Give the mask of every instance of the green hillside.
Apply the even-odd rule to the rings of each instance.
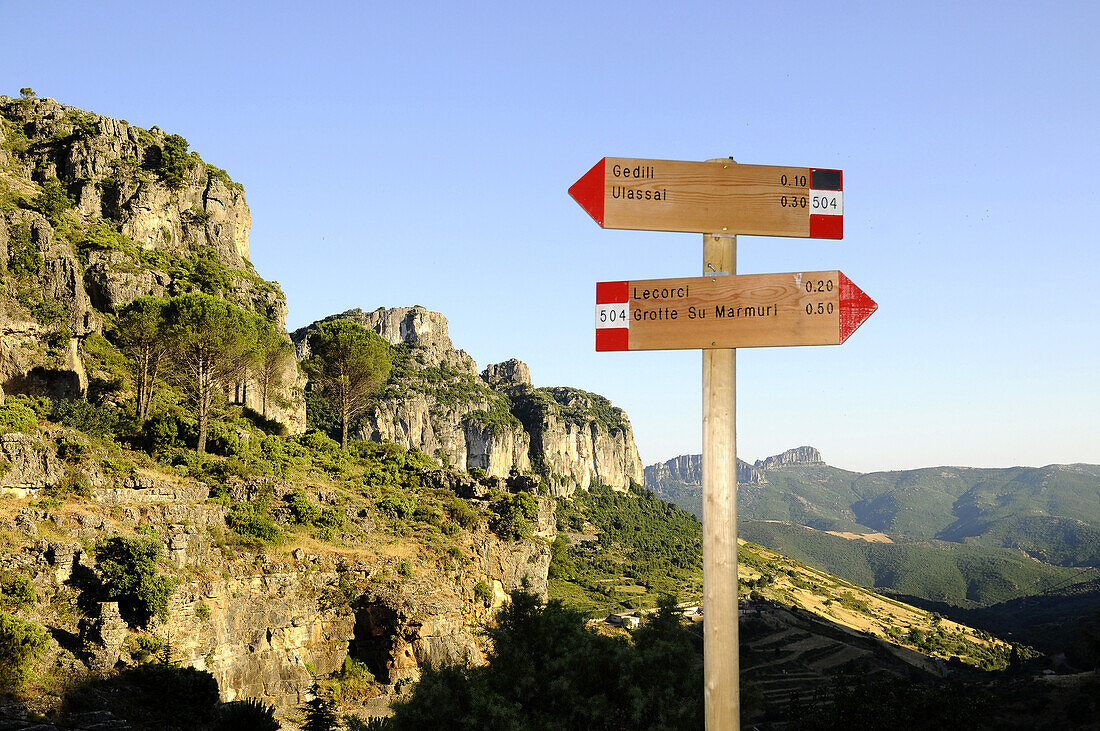
[[[887,543],[847,539],[802,526],[787,523],[746,521],[739,524],[740,536],[860,585],[945,603],[958,607],[986,606],[1025,596],[1038,594],[1069,581],[1081,581],[1097,574],[1094,569],[1083,575],[1079,569],[1049,565],[1030,558],[1020,551],[893,536],[897,542]]]
[[[941,467],[860,474],[820,464],[790,464],[765,471],[765,483],[738,486],[739,514],[742,520],[788,522],[823,530],[862,532],[882,531],[914,537],[1021,550],[1045,562],[1063,566],[1100,566],[1100,466],[1081,464],[1002,468]],[[694,512],[699,510],[701,485],[683,480],[665,484],[653,479],[646,486],[660,496]]]

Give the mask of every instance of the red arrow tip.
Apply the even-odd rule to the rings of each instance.
[[[569,188],[568,192],[585,211],[602,227],[604,223],[605,169],[606,158],[602,159]]]
[[[878,305],[848,278],[842,272],[838,272],[839,285],[840,327],[840,342],[842,343],[865,321],[877,310]]]

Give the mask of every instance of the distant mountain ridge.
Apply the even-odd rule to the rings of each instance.
[[[747,480],[738,485],[739,516],[742,521],[783,521],[824,531],[889,532],[922,538],[1021,550],[1049,564],[1068,566],[1100,566],[1100,465],[1079,464],[1000,468],[939,467],[862,474],[825,465],[816,449],[805,446],[755,463],[764,479]],[[654,464],[645,470],[646,488],[698,515],[701,502],[701,474],[684,470],[675,473]],[[691,456],[669,460],[678,464],[691,463]]]

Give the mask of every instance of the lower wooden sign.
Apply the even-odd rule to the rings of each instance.
[[[596,283],[596,351],[727,348],[841,344],[877,309],[877,304],[838,270],[826,271],[606,282]]]

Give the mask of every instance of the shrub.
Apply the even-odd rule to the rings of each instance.
[[[0,576],[0,604],[17,609],[26,610],[33,606],[37,600],[36,592],[32,581],[26,575],[5,573]]]
[[[42,490],[42,494],[46,497],[60,500],[73,495],[85,498],[91,497],[92,493],[91,486],[86,474],[80,469],[71,465],[67,465],[63,474],[55,485],[46,485]]]
[[[492,530],[504,539],[516,541],[530,538],[534,532],[533,522],[537,521],[538,507],[536,500],[526,491],[512,494],[506,494],[493,504],[494,518],[491,523]]]
[[[42,191],[32,200],[32,207],[40,212],[56,227],[60,223],[62,214],[73,206],[73,201],[57,179],[44,181],[41,185]]]
[[[214,727],[214,731],[238,731],[245,729],[252,731],[278,731],[281,727],[280,723],[274,717],[275,710],[273,706],[268,705],[257,699],[246,699],[222,704],[218,711],[218,717]]]
[[[54,421],[78,430],[95,437],[105,437],[113,435],[116,431],[119,421],[119,411],[114,405],[96,405],[81,399],[59,399],[53,403],[53,407],[50,418]]]
[[[478,581],[474,588],[474,597],[476,601],[483,602],[487,607],[491,601],[493,594],[492,590],[488,583],[483,579]]]
[[[89,445],[81,441],[68,437],[62,437],[57,440],[57,451],[58,457],[67,462],[74,463],[78,463],[89,456],[90,452]]]
[[[119,678],[132,690],[138,690],[132,695],[140,697],[139,703],[155,704],[151,709],[156,722],[144,724],[145,728],[204,728],[214,717],[219,700],[217,680],[208,672],[189,667],[181,667],[164,663],[149,663],[127,670]]]
[[[117,536],[100,542],[95,548],[96,564],[106,596],[110,600],[118,601],[122,617],[132,626],[145,626],[154,614],[163,620],[168,617],[168,600],[177,583],[174,579],[159,575],[157,564],[162,552],[161,544],[155,539],[148,537],[129,537]]]
[[[254,539],[261,544],[277,544],[282,542],[283,538],[282,531],[264,507],[248,502],[239,502],[231,505],[227,521],[231,529],[240,536]]]
[[[287,495],[284,499],[287,502],[294,519],[295,523],[306,525],[311,524],[319,518],[322,512],[320,508],[312,503],[305,492],[301,487],[297,487],[294,492]]]
[[[246,452],[247,442],[242,441],[241,437],[236,428],[223,422],[217,421],[211,421],[208,428],[206,448],[209,452],[227,457],[240,456]]]
[[[136,662],[141,663],[147,662],[150,658],[154,658],[160,653],[165,651],[165,641],[158,637],[149,634],[142,633],[129,635],[126,639],[125,644],[131,656]]]
[[[33,408],[22,397],[10,396],[0,408],[0,433],[20,432],[27,433],[32,433],[38,425],[39,416]]]
[[[418,500],[416,495],[399,488],[390,488],[378,504],[379,508],[399,520],[407,519],[414,514]]]
[[[37,624],[23,620],[0,610],[0,692],[10,693],[20,690],[25,683],[32,666],[48,646],[49,636],[46,630]]]
[[[322,510],[320,515],[315,522],[317,537],[323,540],[332,540],[338,530],[342,529],[346,521],[346,515],[345,511],[334,506],[329,506]]]
[[[451,519],[464,528],[469,529],[473,528],[481,519],[481,514],[468,500],[461,498],[455,498],[448,507]]]

